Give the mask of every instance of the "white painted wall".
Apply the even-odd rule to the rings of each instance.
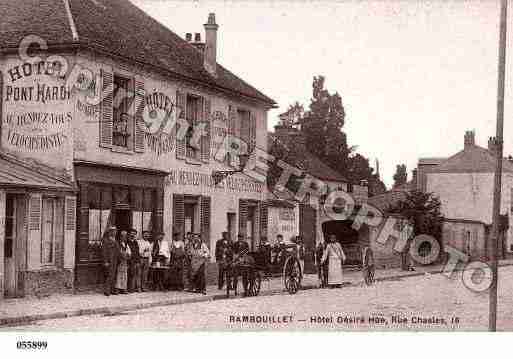
[[[438,195],[442,204],[442,213],[446,218],[457,219],[464,219],[480,221],[490,225],[492,221],[493,193],[493,187],[494,177],[493,173],[427,173],[427,191],[432,192]],[[509,214],[510,218],[513,218],[511,210],[513,185],[513,175],[509,173],[504,173],[502,179],[501,214]],[[508,246],[513,243],[513,229],[509,228],[507,239]]]

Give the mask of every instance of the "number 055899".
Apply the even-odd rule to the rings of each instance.
[[[47,341],[17,341],[17,349],[24,350],[43,350],[47,349]]]

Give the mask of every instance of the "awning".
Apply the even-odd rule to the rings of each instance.
[[[5,187],[28,188],[46,189],[72,192],[77,191],[70,177],[58,170],[42,164],[33,160],[23,159],[11,154],[0,152],[0,188]]]

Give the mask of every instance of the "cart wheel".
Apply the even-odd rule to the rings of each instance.
[[[256,271],[254,277],[251,287],[251,295],[254,296],[258,296],[260,292],[261,286],[261,282],[262,280],[261,275],[259,271]]]
[[[293,294],[297,293],[300,288],[301,284],[301,269],[300,264],[297,258],[291,256],[286,259],[283,269],[283,274],[282,272],[284,284],[285,289],[287,290],[289,294]]]
[[[365,284],[369,286],[370,285],[374,283],[375,268],[374,263],[373,254],[371,249],[367,247],[367,248],[364,249],[363,261],[362,272],[364,278]]]

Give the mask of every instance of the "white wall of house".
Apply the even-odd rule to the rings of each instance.
[[[442,204],[442,213],[446,218],[455,219],[462,219],[478,221],[488,224],[492,223],[493,191],[493,187],[494,177],[493,173],[428,173],[426,188],[428,192],[432,192],[438,195]],[[512,218],[513,175],[509,173],[504,173],[502,180],[501,214],[508,214]],[[510,228],[507,236],[508,250],[513,242],[513,229]]]

